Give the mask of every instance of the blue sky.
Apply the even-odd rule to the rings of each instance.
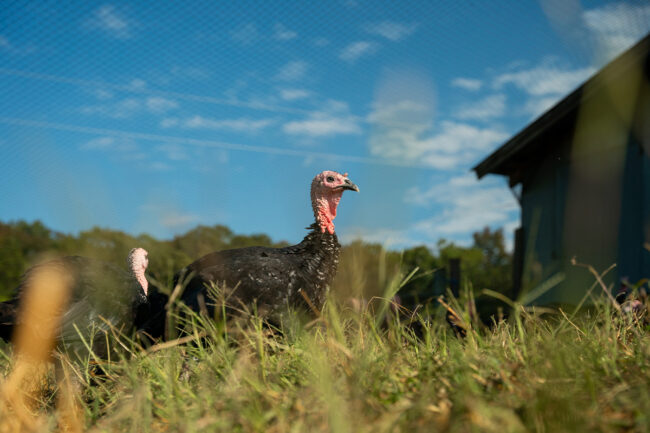
[[[0,13],[0,221],[40,219],[55,230],[73,232],[99,226],[168,238],[199,224],[225,224],[240,233],[267,233],[277,240],[300,241],[312,219],[308,191],[312,176],[326,168],[347,173],[361,187],[361,194],[344,193],[335,225],[344,242],[358,237],[397,248],[421,244],[434,246],[440,237],[468,245],[472,232],[485,226],[504,227],[510,239],[519,218],[518,207],[503,178],[489,177],[477,182],[471,167],[650,30],[650,4],[641,1],[613,2],[559,0],[461,3],[428,1],[388,2],[350,0],[326,2],[46,2],[10,2]]]

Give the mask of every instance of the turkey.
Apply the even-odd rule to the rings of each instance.
[[[287,306],[314,309],[322,307],[328,287],[336,273],[339,259],[340,244],[335,233],[333,221],[337,214],[337,208],[344,190],[360,191],[358,187],[348,179],[347,175],[331,171],[325,171],[315,176],[311,184],[311,202],[316,221],[306,229],[310,231],[299,244],[282,248],[254,247],[227,250],[211,253],[195,261],[176,274],[175,282],[188,280],[181,298],[193,311],[208,311],[212,316],[214,309],[209,300],[208,289],[211,285],[230,288],[231,292],[227,300],[227,305],[234,307],[255,305],[260,314],[276,312]]]
[[[21,300],[27,286],[39,270],[47,266],[54,266],[64,271],[71,279],[69,302],[62,313],[58,344],[60,349],[81,354],[88,353],[83,340],[92,341],[92,350],[100,357],[106,356],[108,349],[104,333],[111,333],[110,328],[128,333],[133,329],[136,312],[147,303],[148,283],[145,273],[148,263],[147,251],[142,248],[133,248],[127,258],[130,273],[112,264],[79,256],[67,256],[32,267],[25,273],[13,299],[0,305],[0,337],[6,340],[10,339],[15,325],[21,324],[19,315]]]

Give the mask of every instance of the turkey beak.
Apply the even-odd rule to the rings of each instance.
[[[346,190],[352,190],[358,192],[359,192],[359,187],[348,179],[345,179],[343,185],[341,185],[341,189]]]

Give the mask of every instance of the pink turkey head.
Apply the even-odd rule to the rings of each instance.
[[[134,248],[129,253],[127,261],[132,271],[133,275],[141,286],[144,292],[145,296],[148,294],[148,282],[145,276],[145,272],[148,266],[148,253],[145,249],[141,248]]]
[[[347,178],[347,173],[343,174],[333,171],[324,171],[313,178],[311,189],[311,197],[314,214],[317,222],[322,232],[334,233],[334,226],[333,221],[336,216],[337,208],[344,190],[353,190],[359,192],[359,188]]]

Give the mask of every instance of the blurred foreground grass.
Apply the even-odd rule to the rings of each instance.
[[[464,340],[457,339],[448,327],[440,310],[426,319],[419,315],[397,317],[390,309],[374,308],[389,314],[384,321],[373,315],[336,306],[331,302],[320,319],[307,323],[289,317],[282,325],[282,332],[272,331],[258,319],[223,322],[203,321],[196,315],[190,337],[202,335],[189,344],[164,344],[145,350],[125,341],[119,357],[102,363],[103,374],[83,363],[72,365],[70,373],[74,378],[81,429],[89,431],[178,432],[220,431],[309,432],[473,431],[482,432],[557,431],[647,431],[650,427],[650,333],[639,324],[614,312],[606,302],[571,317],[558,310],[540,317],[523,311],[489,328],[473,328]],[[62,418],[58,394],[70,392],[58,388],[53,367],[42,382],[31,410],[36,420],[31,427],[36,431],[54,431]],[[0,374],[7,377],[12,367],[11,346],[0,344]],[[0,405],[0,432],[13,431],[9,421],[16,415],[9,405]]]

